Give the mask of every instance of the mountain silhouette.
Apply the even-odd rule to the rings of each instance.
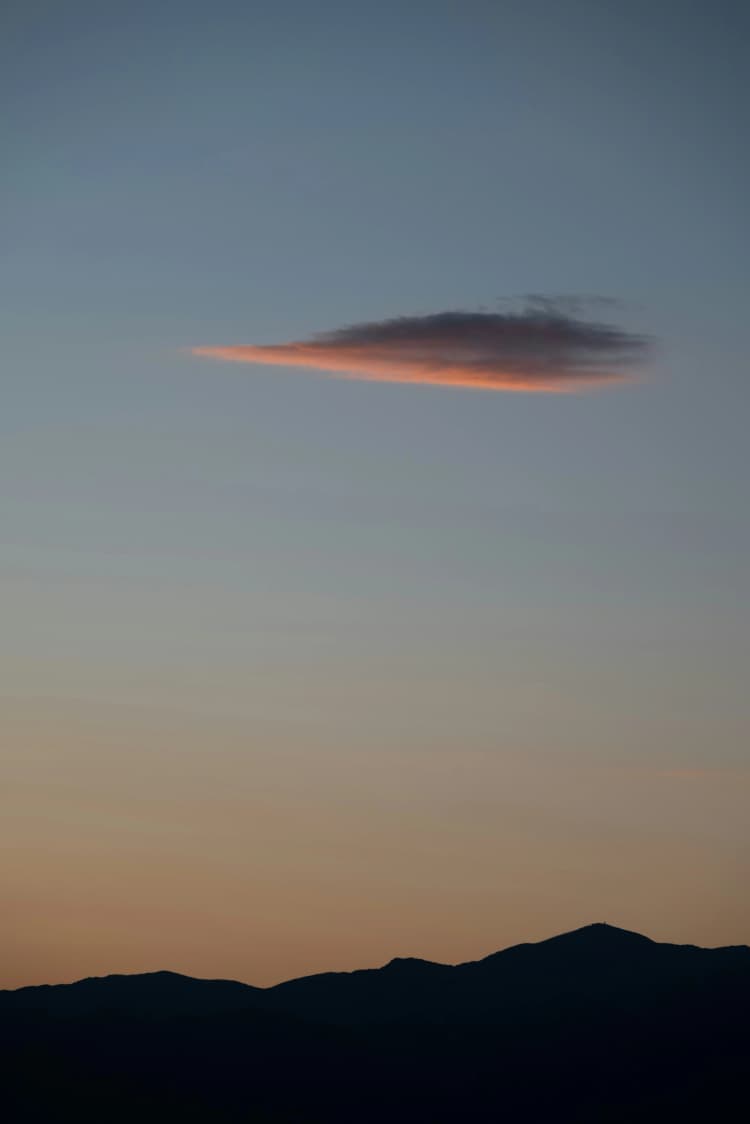
[[[536,943],[516,945],[477,961],[452,966],[411,958],[397,958],[377,969],[312,975],[263,989],[225,980],[196,979],[170,972],[88,978],[74,983],[0,992],[0,1049],[3,1097],[10,1121],[213,1121],[322,1124],[357,1121],[597,1122],[738,1120],[750,1117],[749,1058],[750,947],[711,948],[666,944],[605,924],[595,924]]]

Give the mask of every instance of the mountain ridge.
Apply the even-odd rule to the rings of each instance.
[[[203,977],[168,969],[156,969],[145,972],[115,972],[54,983],[27,984],[16,988],[0,988],[0,997],[45,989],[68,988],[120,980],[178,980],[217,985],[228,984],[255,992],[268,992],[304,981],[336,977],[350,977],[365,973],[376,973],[409,967],[422,967],[454,970],[485,964],[505,955],[523,950],[540,949],[588,941],[593,936],[600,940],[606,939],[614,949],[615,941],[620,948],[626,944],[673,950],[689,950],[707,954],[743,951],[750,954],[750,945],[740,944],[709,946],[655,940],[641,933],[611,925],[605,922],[594,922],[534,942],[522,942],[504,947],[477,959],[450,963],[412,956],[395,956],[383,964],[377,966],[316,972],[301,976],[294,976],[270,985],[257,985],[227,977]]]
[[[434,1124],[518,1122],[528,1124],[659,1124],[672,1119],[691,1124],[750,1118],[747,1072],[750,1053],[750,947],[740,945],[712,949],[656,942],[636,933],[597,924],[453,966],[398,956],[377,968],[299,977],[264,989],[230,980],[200,979],[169,971],[89,977],[69,984],[32,986],[0,992],[0,1090],[9,1124],[118,1124],[205,1121],[222,1124]]]

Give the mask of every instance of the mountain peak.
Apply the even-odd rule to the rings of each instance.
[[[586,938],[598,940],[638,942],[655,943],[649,938],[637,932],[612,925],[606,922],[594,922],[552,938],[552,940]]]
[[[539,947],[549,946],[577,948],[589,950],[606,951],[631,950],[655,946],[656,942],[637,932],[617,927],[605,922],[595,922],[555,936],[539,942]]]
[[[444,968],[445,966],[432,961],[416,957],[394,957],[384,965],[382,970],[393,971],[403,971],[440,968]]]

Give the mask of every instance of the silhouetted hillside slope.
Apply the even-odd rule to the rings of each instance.
[[[743,947],[712,950],[658,943],[639,935],[602,924],[589,926],[540,943],[515,946],[478,961],[452,967],[419,960],[394,960],[380,969],[317,975],[283,983],[265,993],[263,1003],[272,1009],[336,1023],[369,1023],[425,1016],[495,1019],[549,1007],[550,1003],[610,1002],[629,1010],[682,991],[718,986],[750,968],[750,949]]]
[[[255,997],[263,994],[261,989],[233,981],[196,979],[167,971],[138,975],[115,975],[87,978],[68,985],[46,985],[24,988],[9,992],[0,992],[0,1012],[9,1009],[44,1012],[59,1018],[107,1012],[131,1015],[165,1015],[225,1013],[251,1006]]]
[[[748,1090],[750,951],[746,946],[711,950],[663,944],[609,926],[594,925],[536,944],[525,944],[455,967],[408,959],[395,959],[380,969],[317,975],[262,989],[225,981],[197,980],[167,972],[83,980],[75,984],[0,992],[0,1045],[3,1061],[3,1087],[11,1121],[192,1120],[264,1122],[485,1121],[594,1122],[742,1120],[750,1115]]]

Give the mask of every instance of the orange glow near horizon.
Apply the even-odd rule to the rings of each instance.
[[[748,929],[747,866],[743,853],[749,778],[746,770],[717,768],[685,784],[680,774],[699,771],[679,756],[619,764],[576,749],[572,736],[538,752],[500,747],[494,740],[413,739],[405,750],[396,749],[385,727],[371,743],[355,741],[359,713],[372,711],[381,686],[366,685],[349,715],[339,712],[336,735],[310,718],[303,734],[296,724],[217,716],[169,696],[165,683],[148,707],[35,698],[4,706],[3,815],[0,819],[0,871],[5,925],[0,926],[0,988],[69,981],[86,976],[165,969],[266,985],[311,972],[375,967],[395,956],[418,956],[449,963],[475,959],[501,948],[604,920],[658,939],[714,945],[736,943]],[[444,706],[433,684],[412,683],[406,708],[432,700],[441,724],[467,693],[458,683]],[[326,689],[326,675],[314,680],[311,691],[322,703],[353,692],[343,670]],[[390,717],[405,734],[407,716],[392,699]],[[722,828],[697,837],[694,826],[702,817]],[[551,721],[541,699],[538,732]],[[289,681],[272,691],[280,703]]]

